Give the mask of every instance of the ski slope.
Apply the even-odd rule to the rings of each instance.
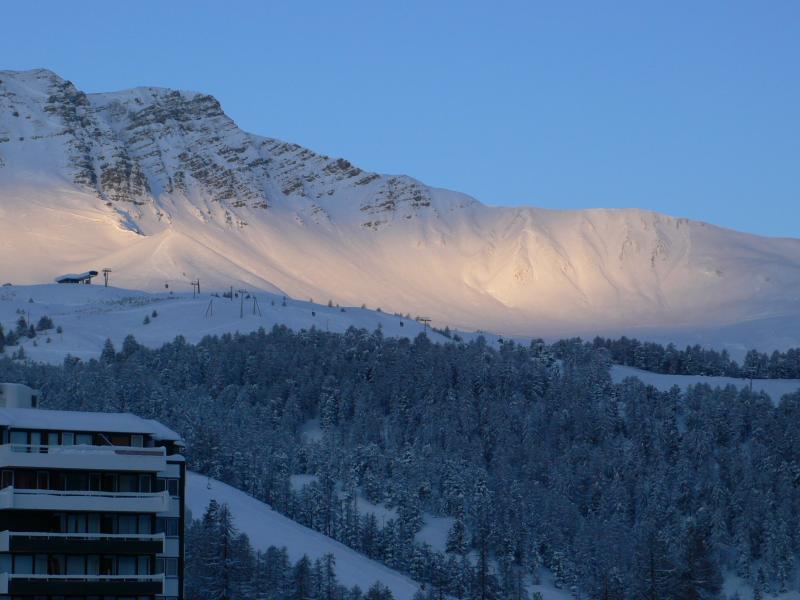
[[[646,384],[651,385],[662,391],[670,390],[674,385],[684,390],[691,385],[704,384],[714,387],[723,387],[731,385],[739,389],[750,388],[751,380],[717,376],[683,375],[660,374],[622,365],[612,365],[611,370],[612,380],[616,383],[622,382],[625,378],[634,377],[639,379]],[[752,379],[752,386],[752,390],[768,394],[774,402],[778,402],[783,395],[800,391],[800,379]]]
[[[191,512],[193,518],[200,518],[211,500],[226,504],[230,507],[236,528],[248,535],[254,548],[265,551],[269,546],[286,547],[291,561],[297,561],[305,554],[313,560],[329,553],[336,557],[336,572],[340,583],[348,587],[357,585],[365,592],[374,582],[379,581],[389,588],[397,600],[410,600],[420,586],[413,580],[375,561],[320,533],[303,526],[273,510],[269,506],[230,486],[191,471],[187,478],[187,507]]]
[[[363,328],[371,332],[379,328],[387,336],[412,338],[425,330],[423,325],[411,319],[371,310],[350,307],[340,308],[287,298],[284,307],[284,296],[254,291],[250,299],[235,298],[231,300],[205,293],[194,299],[191,292],[153,293],[95,285],[47,284],[43,285],[0,287],[0,321],[5,331],[12,331],[21,314],[35,325],[42,316],[48,315],[64,332],[58,335],[55,330],[39,333],[34,340],[22,338],[25,355],[32,360],[54,364],[59,363],[68,355],[86,359],[98,357],[106,339],[111,339],[118,351],[126,336],[132,334],[140,344],[150,347],[158,347],[181,335],[191,343],[199,342],[204,336],[236,332],[247,333],[262,327],[268,330],[278,323],[296,330],[313,328],[334,332],[343,332],[350,327]],[[436,341],[447,341],[444,337],[428,329],[429,336]],[[8,347],[7,352],[15,352],[17,347]],[[461,334],[468,339],[476,334]],[[256,296],[255,314],[252,296]],[[145,317],[149,318],[150,324],[144,324]]]

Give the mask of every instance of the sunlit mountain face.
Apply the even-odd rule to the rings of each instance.
[[[785,346],[800,340],[800,240],[765,238],[638,209],[558,211],[527,207],[489,207],[462,193],[428,187],[410,176],[369,173],[343,159],[324,156],[296,145],[241,131],[211,95],[147,87],[112,93],[86,94],[50,71],[0,72],[0,279],[17,283],[49,282],[59,274],[111,267],[117,285],[155,291],[199,278],[206,289],[243,285],[303,298],[427,316],[438,326],[491,330],[511,335],[558,336],[613,331],[713,339],[713,332],[725,332],[725,343]]]

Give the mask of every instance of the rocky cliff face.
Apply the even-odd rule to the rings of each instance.
[[[0,72],[0,253],[0,277],[25,282],[49,280],[57,273],[111,265],[118,274],[116,281],[134,287],[159,289],[165,281],[184,282],[198,276],[211,286],[235,283],[281,290],[289,294],[432,316],[441,324],[534,334],[640,327],[719,325],[796,314],[800,292],[800,241],[764,239],[643,210],[550,211],[533,208],[489,208],[462,194],[431,188],[407,176],[369,173],[341,158],[330,158],[293,144],[244,132],[228,117],[213,97],[198,93],[146,87],[113,93],[86,94],[49,70],[23,72]]]
[[[63,149],[63,173],[78,186],[93,193],[121,215],[121,221],[138,231],[147,231],[148,216],[171,221],[170,197],[181,196],[196,203],[204,220],[219,218],[226,224],[244,228],[248,218],[240,209],[266,210],[276,203],[296,202],[299,209],[311,209],[316,216],[326,216],[326,211],[317,201],[360,188],[368,190],[358,208],[364,216],[362,226],[373,229],[388,221],[387,215],[401,209],[420,209],[430,206],[430,196],[424,186],[406,177],[385,177],[359,169],[343,159],[333,159],[289,143],[252,135],[240,130],[212,96],[158,88],[141,88],[113,94],[86,94],[50,71],[40,70],[23,73],[3,72],[0,76],[0,109],[4,115],[20,115],[37,133],[25,137],[12,119],[3,119],[0,134],[4,144],[26,143],[34,145],[40,139],[60,139]]]

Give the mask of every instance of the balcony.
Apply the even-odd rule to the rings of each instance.
[[[170,497],[168,491],[149,493],[86,491],[71,491],[28,489],[20,489],[10,486],[0,490],[0,509],[68,511],[157,513],[168,511],[170,504]]]
[[[131,471],[144,472],[160,472],[166,469],[166,450],[162,447],[145,448],[141,447],[80,445],[60,446],[9,444],[0,445],[0,467],[97,470]]]
[[[56,554],[66,553],[79,554],[160,554],[164,552],[165,542],[165,534],[115,534],[93,533],[51,533],[2,531],[0,535],[0,552]]]
[[[163,594],[164,575],[50,575],[16,574],[0,573],[0,594],[23,595],[143,595]]]

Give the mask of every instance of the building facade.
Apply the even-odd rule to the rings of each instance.
[[[183,600],[185,462],[181,454],[182,438],[157,422],[126,414],[39,410],[37,391],[14,384],[0,384],[0,600]]]

